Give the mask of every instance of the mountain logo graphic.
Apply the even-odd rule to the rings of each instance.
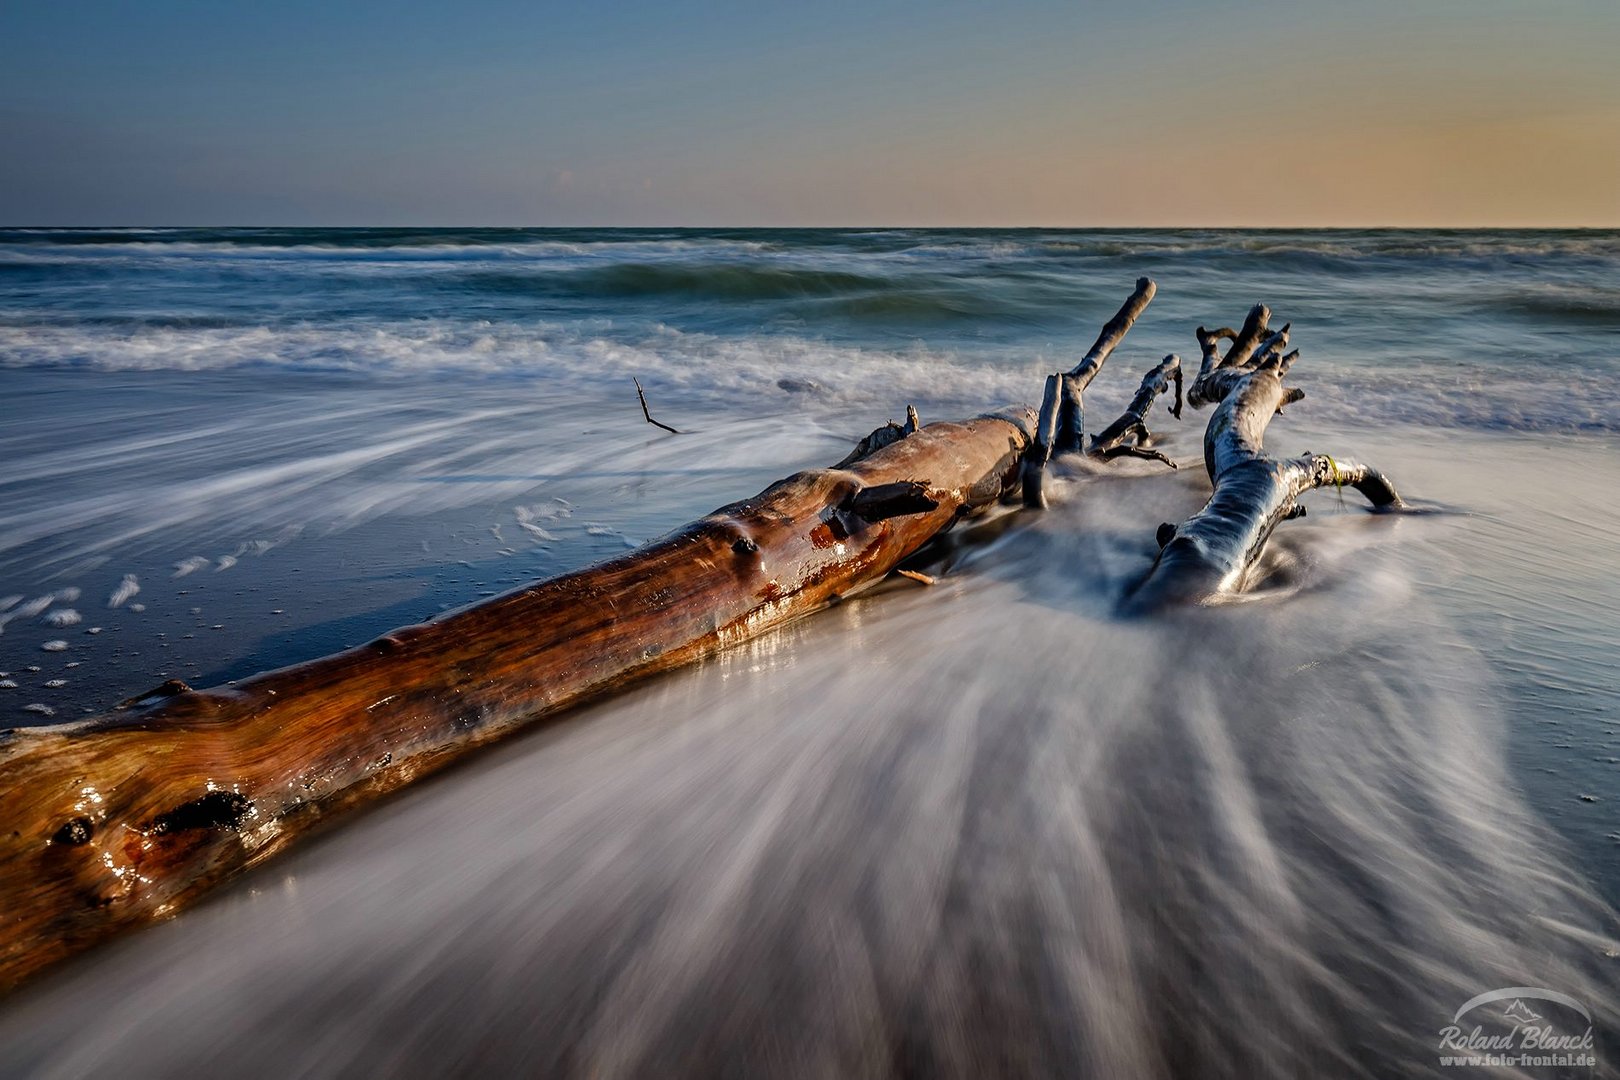
[[[1540,1019],[1539,1015],[1531,1011],[1524,1003],[1525,999],[1545,1001],[1563,1006],[1576,1012],[1590,1024],[1592,1019],[1586,1007],[1569,996],[1545,988],[1533,987],[1505,987],[1476,996],[1463,1004],[1453,1017],[1453,1024],[1458,1023],[1464,1015],[1476,1007],[1496,1001],[1508,1001],[1507,1017],[1521,1023]]]
[[[1540,1015],[1532,1011],[1519,999],[1514,999],[1511,1004],[1505,1011],[1505,1017],[1517,1024],[1528,1024],[1541,1019]]]

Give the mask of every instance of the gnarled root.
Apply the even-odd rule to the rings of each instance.
[[[1301,390],[1285,387],[1282,380],[1298,357],[1298,352],[1283,353],[1288,330],[1266,333],[1267,310],[1262,304],[1251,311],[1242,331],[1197,331],[1205,356],[1188,401],[1218,404],[1206,429],[1204,448],[1206,468],[1215,490],[1200,512],[1178,526],[1167,523],[1158,528],[1159,556],[1128,606],[1141,611],[1177,602],[1203,602],[1239,589],[1276,525],[1305,513],[1297,501],[1304,492],[1327,485],[1350,486],[1361,492],[1376,509],[1394,509],[1404,505],[1386,476],[1359,462],[1312,453],[1284,460],[1266,455],[1262,442],[1269,423],[1285,404],[1304,397]],[[1218,342],[1229,336],[1234,341],[1225,358],[1217,354]]]
[[[1092,439],[1088,453],[1109,460],[1121,456],[1131,456],[1160,461],[1174,470],[1176,463],[1160,452],[1148,448],[1152,436],[1144,421],[1156,398],[1174,386],[1175,394],[1170,413],[1179,419],[1182,411],[1182,374],[1180,357],[1172,353],[1145,375],[1137,392],[1122,414],[1115,422]]]

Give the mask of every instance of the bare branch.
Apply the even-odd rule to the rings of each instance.
[[[677,429],[656,420],[651,415],[645,395],[638,378],[632,376],[635,384],[640,402],[645,418],[648,423],[674,434],[682,434]]]
[[[1089,452],[1109,460],[1128,452],[1131,447],[1144,448],[1151,437],[1144,421],[1157,397],[1174,385],[1176,390],[1176,401],[1171,413],[1180,416],[1181,362],[1176,354],[1171,354],[1145,375],[1137,392],[1122,414],[1115,422],[1093,439]],[[1163,453],[1145,451],[1129,455],[1159,460],[1176,467]]]
[[[1156,285],[1150,278],[1142,277],[1137,280],[1134,291],[1112,318],[1105,324],[1092,347],[1077,365],[1062,378],[1062,400],[1057,420],[1053,450],[1058,453],[1078,452],[1082,447],[1084,431],[1083,393],[1156,294]]]

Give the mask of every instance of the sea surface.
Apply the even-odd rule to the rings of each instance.
[[[1117,604],[1152,561],[1156,526],[1193,513],[1209,491],[1199,458],[1205,411],[1149,418],[1179,470],[1141,461],[1061,465],[1052,510],[968,535],[934,587],[900,581],[730,653],[547,725],[341,826],[177,920],[91,954],[0,1005],[0,1076],[903,1075],[1466,1075],[1438,1062],[1440,1032],[1469,998],[1500,987],[1547,987],[1590,1011],[1601,1072],[1620,1064],[1620,233],[1615,231],[8,229],[0,244],[0,726],[88,716],[173,676],[208,685],[322,654],[532,580],[610,557],[802,467],[827,464],[911,403],[928,422],[1038,398],[1044,373],[1072,366],[1142,274],[1159,294],[1087,394],[1087,421],[1100,428],[1165,353],[1196,362],[1195,326],[1235,325],[1257,300],[1291,323],[1304,399],[1272,423],[1267,446],[1370,460],[1427,514],[1374,517],[1349,492],[1321,491],[1271,541],[1260,586],[1247,600],[1136,620]],[[678,436],[644,422],[633,378]]]

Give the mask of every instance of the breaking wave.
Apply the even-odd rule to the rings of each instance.
[[[1076,353],[1039,348],[1026,353],[1006,346],[849,344],[798,335],[689,333],[661,325],[633,335],[567,323],[517,325],[459,320],[419,320],[360,325],[230,325],[230,320],[205,317],[110,317],[76,325],[0,321],[0,366],[138,372],[326,373],[369,378],[513,378],[565,393],[635,376],[648,388],[759,409],[798,408],[806,391],[828,406],[914,401],[938,406],[1018,402],[1034,397],[1045,371],[1072,364]],[[1484,371],[1469,365],[1403,362],[1399,367],[1372,366],[1338,354],[1312,357],[1296,369],[1314,416],[1334,422],[1374,415],[1383,423],[1551,433],[1620,432],[1620,386],[1605,365],[1592,369],[1527,357],[1526,370]],[[1110,377],[1087,397],[1107,409],[1128,396],[1144,362],[1123,357],[1110,362]]]

